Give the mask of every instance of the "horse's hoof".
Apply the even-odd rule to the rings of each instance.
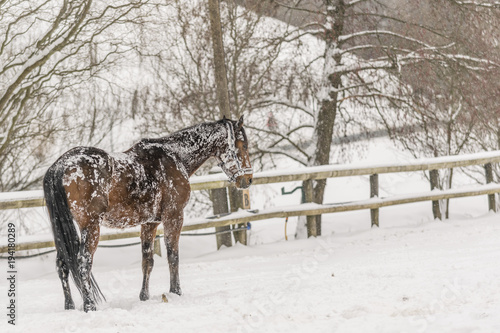
[[[182,292],[180,287],[176,287],[178,288],[172,288],[170,289],[170,293],[179,295],[180,297],[182,294]]]
[[[140,299],[141,301],[145,301],[149,300],[149,293],[147,292],[141,291],[140,294]]]
[[[96,311],[96,305],[93,303],[86,303],[88,304],[84,304],[84,310],[85,312],[92,311]]]
[[[66,302],[65,305],[65,310],[74,310],[75,308],[74,302],[72,301],[70,302]]]

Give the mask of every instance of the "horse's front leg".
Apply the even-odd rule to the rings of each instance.
[[[167,218],[163,220],[164,228],[164,238],[166,246],[167,252],[167,256],[169,264],[170,276],[170,292],[178,295],[182,294],[179,277],[179,240],[183,222],[183,211],[178,212],[168,214]]]
[[[78,259],[78,268],[82,281],[82,293],[84,304],[84,311],[87,312],[96,310],[95,297],[97,290],[92,290],[91,283],[91,272],[93,260],[93,256],[97,248],[99,240],[99,232],[100,230],[98,222],[89,224],[86,228],[81,230],[81,241]]]
[[[157,227],[158,227],[159,223],[150,223],[146,224],[141,224],[141,234],[142,256],[142,263],[143,279],[142,288],[140,294],[140,300],[145,301],[149,299],[149,282],[150,274],[153,268],[154,264],[154,254],[153,250]]]

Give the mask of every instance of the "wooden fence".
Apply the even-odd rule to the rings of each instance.
[[[500,184],[494,183],[493,178],[492,164],[500,162],[500,151],[494,151],[485,153],[417,160],[407,163],[371,165],[369,166],[331,165],[303,168],[302,169],[264,172],[254,174],[253,186],[257,185],[328,178],[370,175],[370,199],[343,203],[321,204],[308,203],[283,207],[276,207],[260,211],[242,211],[225,216],[197,219],[182,228],[182,232],[209,228],[218,227],[274,218],[283,218],[291,216],[307,216],[348,211],[370,209],[371,213],[372,225],[379,225],[379,217],[378,210],[382,207],[426,201],[432,201],[433,212],[435,218],[441,218],[439,210],[438,200],[481,195],[488,195],[490,210],[496,211],[495,193],[500,193]],[[414,193],[383,198],[378,197],[378,174],[412,172],[429,170],[430,186],[431,191],[422,193]],[[439,169],[447,169],[479,165],[484,166],[485,174],[485,185],[473,185],[457,189],[437,190],[437,173]],[[27,197],[15,199],[19,192],[12,194],[13,199],[0,199],[0,210],[44,206],[42,191],[32,191]],[[191,178],[191,190],[207,190],[221,188],[230,186],[224,174],[206,176]],[[16,244],[16,250],[24,250],[45,248],[53,246],[53,242],[49,240],[42,242],[29,242]],[[122,232],[118,233],[101,235],[101,241],[135,237],[139,237],[140,232]],[[0,253],[7,252],[7,246],[0,246]],[[164,232],[159,227],[158,234]]]

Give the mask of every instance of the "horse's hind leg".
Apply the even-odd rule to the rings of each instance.
[[[157,226],[158,228],[158,223],[150,223],[141,225],[141,234],[142,256],[142,261],[143,281],[142,288],[140,294],[140,300],[145,301],[149,299],[149,281],[150,275],[154,265],[154,254],[153,249]]]
[[[75,309],[75,306],[72,297],[68,280],[69,272],[69,270],[64,261],[61,255],[58,252],[57,256],[56,263],[58,274],[62,284],[65,300],[65,310]]]
[[[96,305],[92,292],[98,292],[91,290],[91,271],[93,260],[93,256],[97,247],[99,239],[99,223],[91,224],[86,228],[81,231],[81,241],[78,259],[78,265],[82,280],[82,290],[84,305],[84,311],[87,312],[96,310]]]
[[[174,293],[178,295],[182,294],[179,277],[179,239],[183,221],[183,215],[181,210],[181,214],[176,214],[170,215],[171,219],[167,219],[164,223],[164,238],[166,246],[170,272],[170,293]]]

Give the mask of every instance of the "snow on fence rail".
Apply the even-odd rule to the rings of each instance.
[[[288,170],[262,172],[254,174],[253,183],[255,185],[328,178],[354,176],[370,175],[371,193],[372,198],[365,200],[344,203],[322,204],[307,203],[299,205],[276,207],[260,211],[242,211],[218,218],[202,218],[190,221],[189,225],[184,225],[182,231],[190,231],[214,227],[218,227],[274,218],[282,218],[292,216],[307,216],[348,211],[370,209],[372,213],[372,225],[378,225],[378,209],[381,207],[432,200],[434,217],[441,218],[439,210],[438,200],[472,196],[489,195],[489,209],[496,211],[495,194],[500,192],[500,184],[493,183],[492,163],[500,163],[500,151],[492,151],[483,153],[415,160],[408,163],[400,163],[372,165],[329,165]],[[430,171],[431,187],[431,192],[392,196],[385,198],[378,198],[378,174],[415,171]],[[492,184],[470,186],[458,189],[436,190],[437,184],[437,170],[442,169],[471,166],[473,165],[484,165],[486,174],[486,182]],[[0,210],[44,206],[43,191],[25,191],[0,193]],[[223,174],[191,177],[191,190],[208,190],[226,187],[230,185]],[[15,250],[24,250],[45,248],[53,246],[53,241],[18,243]],[[101,235],[100,241],[137,237],[141,236],[139,232],[135,231]],[[0,246],[0,254],[7,251],[7,246]],[[159,227],[158,234],[164,233]]]

